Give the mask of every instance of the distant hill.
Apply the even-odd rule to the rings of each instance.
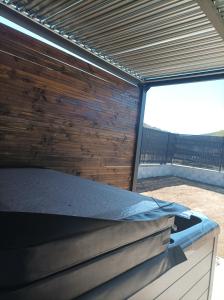
[[[163,131],[165,130],[162,130],[156,127],[151,126],[145,123],[144,122],[143,127],[153,129],[159,131]],[[165,131],[165,132],[166,132],[167,131]]]
[[[213,136],[224,137],[224,130],[220,130],[220,131],[210,133],[202,134],[204,136]],[[165,131],[159,128],[151,126],[145,123],[144,122],[143,127],[155,130],[164,132],[168,132],[169,131]],[[184,135],[201,135],[199,134],[181,134]]]
[[[221,130],[219,131],[207,134],[205,135],[213,136],[217,136],[224,137],[224,130]]]

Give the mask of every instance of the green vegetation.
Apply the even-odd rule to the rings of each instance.
[[[221,130],[219,131],[207,134],[205,135],[216,136],[224,137],[224,130]]]

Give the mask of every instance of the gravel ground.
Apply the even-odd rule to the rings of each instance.
[[[175,177],[162,177],[160,178],[154,178],[143,180],[139,180],[137,187],[138,192],[142,192],[145,196],[151,196],[163,200],[167,200],[172,202],[176,202],[187,206],[193,210],[198,211],[206,215],[210,218],[217,222],[220,226],[221,230],[219,238],[218,247],[218,251],[217,255],[224,258],[224,188],[220,188],[208,185],[206,185],[182,179]]]

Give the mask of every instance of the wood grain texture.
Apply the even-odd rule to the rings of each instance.
[[[139,92],[138,88],[59,50],[0,24],[0,167],[43,167],[63,171],[117,186],[130,190],[133,173],[134,157],[138,116],[139,112]]]

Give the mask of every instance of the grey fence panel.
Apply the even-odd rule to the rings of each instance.
[[[158,164],[174,163],[211,169],[222,171],[224,168],[224,137],[209,136],[203,135],[183,135],[170,133],[144,127],[143,132],[140,163],[160,163]]]
[[[218,170],[220,167],[222,153],[223,143],[223,139],[219,137],[207,136],[193,136],[177,135],[176,150],[173,154],[173,163],[180,163],[199,167],[206,168],[214,169]]]
[[[161,131],[153,130],[147,128],[143,128],[143,133],[141,149],[141,162],[144,163],[157,163],[164,164],[168,162],[171,162],[172,156],[171,158],[172,154],[170,152],[172,148],[170,144],[171,142],[170,133],[165,132]]]

